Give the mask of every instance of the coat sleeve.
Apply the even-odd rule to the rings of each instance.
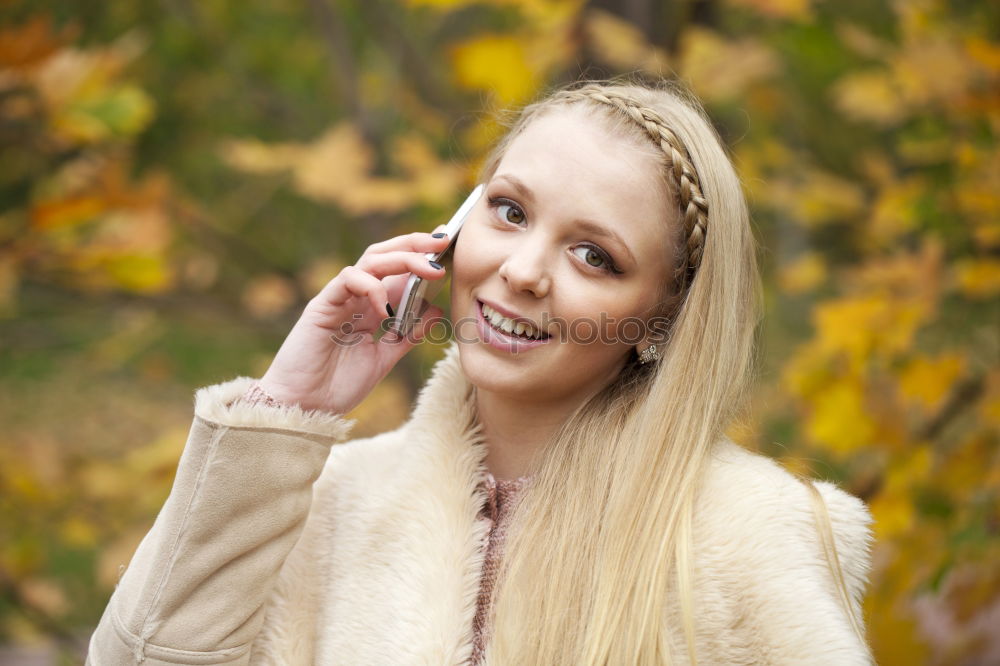
[[[89,645],[87,666],[191,664],[246,664],[250,658],[250,647],[261,626],[266,600],[287,555],[296,543],[311,507],[313,482],[319,477],[333,444],[346,439],[351,423],[338,415],[239,400],[254,380],[242,377],[197,391],[195,415],[169,497],[119,581]]]

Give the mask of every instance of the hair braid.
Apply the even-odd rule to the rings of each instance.
[[[644,130],[664,152],[683,216],[686,245],[686,266],[677,267],[682,274],[674,277],[686,278],[683,284],[689,284],[700,264],[708,227],[708,202],[702,192],[698,176],[686,147],[662,117],[655,111],[620,93],[607,90],[600,85],[588,84],[578,88],[559,91],[553,97],[553,101],[573,102],[583,100],[589,100],[608,105],[619,110]]]

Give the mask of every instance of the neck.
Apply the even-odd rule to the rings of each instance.
[[[576,403],[564,404],[540,403],[535,400],[518,400],[494,393],[476,389],[476,407],[487,445],[486,467],[497,480],[512,479],[533,474],[532,458],[547,445],[563,422],[573,411]]]

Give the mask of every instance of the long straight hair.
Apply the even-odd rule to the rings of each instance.
[[[697,102],[673,86],[589,81],[561,89],[526,107],[483,164],[481,183],[492,177],[509,144],[536,118],[555,109],[573,105],[634,145],[660,154],[668,195],[679,204],[675,215],[662,222],[679,251],[663,260],[674,264],[675,281],[664,286],[663,310],[670,318],[669,338],[658,362],[641,365],[632,357],[616,380],[575,411],[535,461],[532,480],[513,511],[505,554],[492,605],[492,635],[486,651],[489,663],[529,665],[665,664],[685,653],[696,662],[691,563],[692,523],[695,496],[711,452],[745,402],[754,367],[754,339],[761,303],[755,244],[741,185],[721,142]],[[686,160],[708,206],[700,231],[683,223],[691,205],[690,193],[678,191],[678,160]],[[655,141],[656,131],[675,137],[676,145]],[[669,628],[683,626],[682,642]],[[699,253],[696,269],[690,265],[692,251]],[[702,234],[691,251],[692,234]]]

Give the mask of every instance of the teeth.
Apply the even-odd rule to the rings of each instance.
[[[485,304],[482,307],[485,318],[495,327],[509,334],[528,337],[534,339],[539,339],[542,337],[541,332],[537,330],[530,324],[523,322],[516,323],[512,320],[505,317]]]

